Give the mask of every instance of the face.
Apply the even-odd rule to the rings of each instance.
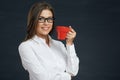
[[[53,17],[53,15],[51,11],[47,9],[45,10],[43,10],[39,16],[38,24],[37,25],[36,34],[41,37],[47,36],[52,29],[53,23],[52,21],[51,23],[51,21]],[[44,21],[44,19],[45,19],[45,20]]]

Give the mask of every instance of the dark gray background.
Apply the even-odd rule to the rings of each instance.
[[[56,23],[55,25],[70,25],[76,30],[77,34],[77,36],[75,40],[76,51],[80,59],[80,68],[79,73],[75,78],[74,76],[74,80],[120,80],[120,50],[120,0],[46,0],[49,2],[53,5],[54,9],[55,9]],[[24,71],[24,70],[21,63],[18,51],[18,46],[25,36],[27,17],[28,12],[31,5],[35,2],[41,0],[1,0],[0,3],[0,55],[0,80],[28,80],[28,73]],[[55,35],[52,36],[56,39]]]

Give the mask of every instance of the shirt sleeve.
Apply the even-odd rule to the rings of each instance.
[[[66,45],[67,53],[67,59],[68,57],[67,61],[67,65],[66,72],[70,73],[72,76],[76,76],[78,72],[79,68],[79,58],[77,57],[74,44],[72,45]]]
[[[53,74],[48,74],[50,73],[46,71],[42,64],[42,62],[41,64],[35,55],[34,52],[31,47],[32,46],[28,45],[22,43],[19,47],[18,50],[19,48],[19,53],[22,61],[23,67],[29,72],[30,76],[34,77],[34,80],[55,80],[51,78],[53,78]]]

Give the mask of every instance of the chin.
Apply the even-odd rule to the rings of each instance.
[[[49,35],[48,31],[47,33],[43,33],[44,37],[45,36]]]

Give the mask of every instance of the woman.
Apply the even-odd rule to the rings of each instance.
[[[19,52],[22,62],[23,66],[29,73],[30,80],[71,80],[71,76],[75,76],[78,72],[79,64],[79,60],[77,56],[76,55],[74,46],[73,41],[76,35],[76,33],[70,26],[70,30],[67,34],[66,39],[66,46],[65,48],[64,44],[59,41],[52,39],[49,34],[52,30],[54,25],[54,14],[53,9],[49,3],[43,2],[41,3],[37,3],[32,6],[28,15],[28,16],[27,35],[25,41],[20,44],[19,47]]]

